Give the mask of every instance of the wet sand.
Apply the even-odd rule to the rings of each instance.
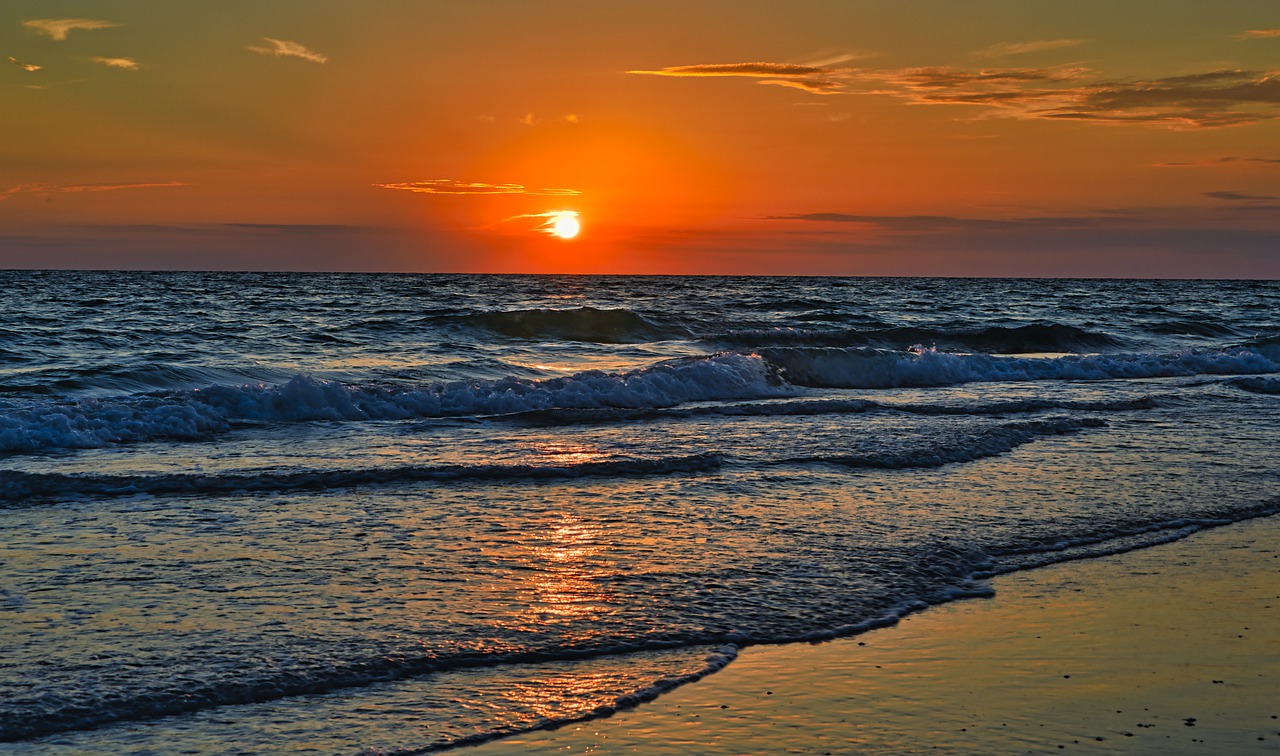
[[[1280,754],[1280,516],[1200,532],[1182,541],[1115,556],[1079,561],[995,578],[996,598],[956,602],[909,617],[897,626],[823,644],[747,648],[727,669],[635,709],[604,719],[497,741],[464,752],[478,756],[509,754],[847,754],[956,754],[1075,753]]]

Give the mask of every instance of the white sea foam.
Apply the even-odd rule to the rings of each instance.
[[[0,452],[18,453],[94,447],[151,440],[201,440],[226,432],[237,422],[289,422],[323,420],[376,420],[500,414],[554,408],[636,408],[667,407],[693,401],[757,398],[788,394],[791,390],[770,376],[766,362],[755,356],[724,354],[705,358],[669,360],[629,373],[586,372],[563,378],[538,381],[511,377],[493,381],[452,382],[414,386],[395,384],[350,384],[299,376],[283,384],[224,386],[116,398],[53,403],[13,402],[0,413]]]
[[[909,352],[855,348],[794,348],[762,350],[759,354],[723,353],[702,358],[680,358],[624,373],[592,371],[542,381],[511,377],[488,381],[461,381],[420,385],[337,382],[299,376],[282,384],[223,386],[73,402],[9,401],[0,412],[0,452],[26,453],[158,440],[204,440],[226,432],[239,422],[349,421],[512,414],[546,410],[645,409],[674,407],[688,402],[762,399],[797,395],[805,387],[875,388],[949,385],[969,382],[1102,379],[1265,373],[1280,371],[1280,357],[1261,349],[1239,348],[1159,354],[1140,353],[1034,358],[948,353],[925,349]]]
[[[921,348],[908,352],[861,348],[803,348],[762,350],[760,354],[778,367],[783,378],[797,385],[846,388],[876,388],[950,385],[975,382],[1126,379],[1202,375],[1258,374],[1280,371],[1280,357],[1261,349],[1242,347],[1222,350],[1193,350],[1164,354],[1140,353],[1073,355],[1046,358],[1003,357],[974,353],[951,353]]]

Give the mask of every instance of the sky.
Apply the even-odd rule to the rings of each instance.
[[[695,274],[1280,278],[1280,4],[1273,0],[951,0],[626,1],[248,0],[190,3],[167,0],[5,0],[0,21],[0,268]]]

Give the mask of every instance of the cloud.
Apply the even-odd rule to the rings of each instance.
[[[1251,195],[1235,191],[1212,191],[1203,193],[1208,197],[1226,201],[1254,202],[1275,200],[1280,199],[1280,197],[1263,195]]]
[[[16,186],[0,192],[0,201],[19,194],[32,194],[43,195],[67,193],[99,192],[146,188],[162,188],[188,186],[186,182],[172,181],[163,182],[120,182],[59,185],[47,184],[29,184]]]
[[[1004,43],[996,44],[975,52],[974,55],[982,57],[1002,57],[1014,55],[1019,55],[1078,46],[1084,44],[1085,40],[1073,39],[1057,39],[1055,40],[1043,40],[1019,43]]]
[[[120,24],[100,20],[84,19],[36,19],[23,22],[23,26],[35,32],[49,36],[53,40],[63,41],[67,39],[70,32],[74,30],[90,30],[116,27]]]
[[[758,220],[790,222],[821,229],[844,228],[856,238],[905,238],[931,236],[951,238],[979,235],[989,239],[1006,238],[1011,235],[1030,236],[1050,236],[1061,233],[1104,232],[1148,232],[1177,233],[1179,229],[1199,228],[1205,230],[1229,231],[1240,228],[1240,210],[1257,216],[1259,211],[1280,210],[1278,205],[1242,204],[1229,206],[1097,209],[1091,214],[1067,216],[1035,216],[1004,218],[982,218],[922,215],[899,216],[858,214],[835,212],[818,212],[765,216]],[[1206,192],[1206,196],[1229,201],[1256,203],[1280,198],[1248,195],[1237,192]],[[1271,221],[1259,217],[1260,229],[1275,236],[1280,234]]]
[[[504,223],[521,219],[542,218],[558,218],[567,215],[578,217],[579,213],[575,211],[569,211],[560,210],[556,211],[550,211],[538,213],[528,213],[520,214],[503,219],[500,223]]]
[[[373,184],[377,187],[430,194],[485,196],[494,195],[575,196],[582,193],[571,189],[531,189],[519,184],[496,184],[481,182],[463,182],[446,179],[436,179],[423,181]]]
[[[566,216],[576,219],[580,216],[577,211],[569,210],[555,210],[538,213],[524,213],[505,218],[490,226],[488,230],[499,231],[503,225],[519,221],[539,221],[534,223],[517,224],[517,229],[522,232],[532,230],[551,236],[557,236],[555,229],[558,221]]]
[[[1025,227],[1031,224],[1043,225],[1044,219],[993,220],[924,215],[900,216],[867,215],[830,212],[815,212],[786,215],[766,216],[760,220],[777,221],[799,221],[825,223],[850,224],[875,227],[887,231],[906,233],[930,233],[953,232],[963,230],[988,230],[1015,227]]]
[[[1157,167],[1205,167],[1237,164],[1272,165],[1280,166],[1280,159],[1274,158],[1244,157],[1226,156],[1207,160],[1184,162],[1169,162],[1157,164]]]
[[[247,49],[264,55],[280,57],[295,57],[312,62],[322,64],[328,61],[328,56],[311,50],[296,42],[265,37],[263,38],[270,46],[248,46]]]
[[[633,70],[628,73],[675,77],[750,77],[762,83],[801,89],[812,93],[890,96],[914,105],[953,105],[986,108],[985,116],[1111,124],[1150,125],[1173,128],[1198,129],[1252,124],[1276,118],[1280,111],[1280,72],[1226,69],[1152,79],[1099,79],[1094,71],[1083,67],[1003,68],[973,70],[951,67],[925,67],[884,70],[763,62],[675,66],[654,70]],[[1048,40],[999,46],[1007,54],[1065,46],[1080,40]]]
[[[681,76],[702,77],[725,76],[767,77],[786,76],[805,76],[824,73],[829,70],[821,67],[792,64],[761,62],[731,64],[706,64],[669,67],[657,70],[639,70],[627,71],[632,74],[645,74],[665,76]]]
[[[130,58],[114,58],[95,56],[87,59],[90,61],[111,67],[129,70],[138,70],[142,67],[138,62]]]
[[[1062,86],[1056,84],[1061,80],[1080,80],[1087,72],[1082,69],[1050,70],[1021,69],[1016,71],[974,73],[947,69],[928,69],[921,73],[901,72],[893,77],[902,89],[882,93],[892,94],[915,104],[940,104],[986,106],[1011,117],[1116,124],[1143,124],[1185,128],[1211,128],[1249,124],[1275,118],[1280,107],[1280,78],[1269,72],[1234,70],[1222,70],[1156,79],[1088,82]]]
[[[1260,30],[1249,30],[1237,35],[1237,38],[1242,40],[1249,39],[1276,38],[1280,38],[1280,29],[1262,29]]]
[[[679,77],[745,77],[761,79],[761,83],[792,87],[818,94],[830,94],[838,91],[843,87],[839,79],[844,70],[825,66],[766,62],[748,62],[728,64],[704,64],[668,67],[655,70],[632,70],[627,73],[634,74]],[[842,56],[842,61],[854,56]]]
[[[968,89],[998,85],[1053,83],[1081,78],[1089,72],[1085,69],[1073,68],[1012,68],[972,71],[943,67],[901,69],[897,71],[877,71],[859,72],[859,78],[870,81],[882,81],[912,90],[927,90]]]
[[[8,56],[7,60],[28,72],[35,72],[41,70],[42,67],[38,65],[24,63],[11,56]]]

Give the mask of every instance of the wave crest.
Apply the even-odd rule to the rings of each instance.
[[[1238,378],[1226,381],[1226,384],[1251,393],[1269,395],[1280,395],[1280,379],[1272,378],[1251,377],[1253,378]]]
[[[759,352],[788,381],[799,386],[830,388],[882,388],[935,386],[979,382],[1054,380],[1102,380],[1207,375],[1266,373],[1280,370],[1280,359],[1249,348],[1194,351],[1166,354],[1126,353],[1122,354],[1074,355],[1051,358],[1000,357],[984,354],[957,354],[928,349],[919,349],[907,352],[867,348],[803,348],[764,349]]]
[[[540,381],[511,377],[491,381],[452,382],[413,386],[382,384],[349,384],[299,376],[279,385],[214,386],[202,389],[60,403],[0,402],[0,453],[33,453],[158,440],[205,441],[243,422],[359,421],[503,414],[550,408],[639,408],[668,407],[691,401],[761,398],[789,393],[760,357],[724,353],[704,358],[674,359],[623,374],[594,371]]]
[[[711,471],[721,467],[722,457],[715,452],[694,455],[649,459],[615,459],[567,465],[469,465],[416,466],[287,472],[224,473],[218,474],[180,473],[152,475],[129,475],[8,472],[0,483],[0,506],[13,506],[34,499],[60,498],[70,496],[114,497],[197,494],[202,496],[223,494],[322,490],[344,487],[426,481],[470,480],[537,480],[611,476],[633,477]]]

